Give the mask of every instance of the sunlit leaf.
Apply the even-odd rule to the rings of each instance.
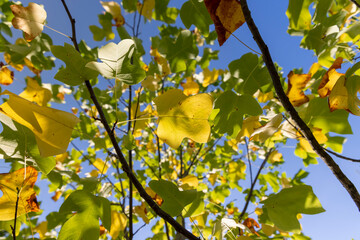
[[[152,17],[152,13],[155,7],[155,0],[144,0],[143,3],[139,2],[137,4],[137,8],[138,12],[142,15],[147,19],[150,21],[151,21]]]
[[[47,15],[46,11],[39,5],[35,3],[30,2],[27,8],[19,5],[10,5],[11,10],[15,16],[12,21],[14,28],[22,30],[25,34],[26,40],[31,41],[42,32]]]
[[[107,2],[100,1],[101,5],[102,5],[106,12],[110,13],[113,17],[114,21],[115,19],[115,24],[117,27],[122,26],[125,22],[125,20],[121,13],[121,8],[119,4],[119,3],[113,1]]]
[[[204,36],[208,36],[209,32],[209,27],[212,23],[212,21],[208,12],[203,2],[204,1],[193,0],[189,0],[183,4],[180,11],[180,15],[181,19],[185,26],[185,27],[189,29],[192,25],[195,25],[201,32]]]
[[[183,91],[186,96],[188,96],[196,94],[199,92],[199,84],[194,81],[193,77],[187,77],[185,83],[181,83],[181,87],[182,86],[184,90]]]
[[[270,137],[274,135],[274,133],[278,131],[279,129],[279,127],[283,119],[282,114],[277,114],[277,115],[273,117],[270,121],[263,126],[257,129],[252,133],[251,138],[251,139],[255,139],[260,141],[263,142]]]
[[[9,85],[13,83],[14,75],[13,71],[12,71],[5,66],[4,67],[2,62],[0,62],[0,84],[5,85]]]
[[[117,44],[111,42],[99,49],[98,56],[102,62],[91,62],[86,64],[86,67],[90,68],[97,71],[106,78],[113,79],[118,79],[123,82],[127,84],[135,84],[145,79],[145,71],[139,66],[139,61],[134,54],[135,50],[135,42],[130,39],[126,39],[121,41]]]
[[[52,98],[52,94],[50,90],[46,88],[41,87],[35,79],[28,77],[26,77],[27,82],[27,86],[25,90],[21,93],[18,95],[21,97],[32,102],[36,103],[40,106],[46,106],[46,105],[50,100]]]
[[[29,212],[36,212],[40,211],[38,203],[36,199],[36,194],[33,188],[37,179],[38,173],[35,168],[28,166],[28,167],[20,169],[11,173],[4,173],[0,174],[0,189],[3,193],[0,199],[0,215],[1,221],[5,221],[14,219],[15,215],[17,196],[19,196],[18,206],[17,211],[17,216],[20,216]]]
[[[337,58],[332,65],[324,75],[318,88],[318,92],[321,97],[325,97],[329,95],[331,92],[334,86],[339,78],[345,74],[343,74],[339,73],[335,70],[341,68],[341,63],[342,65],[343,59],[341,58]]]
[[[242,25],[245,21],[245,19],[239,2],[235,0],[218,0],[214,1],[210,0],[204,0],[205,4],[215,25],[215,29],[218,35],[218,39],[220,46],[229,38],[232,33]]]
[[[188,97],[183,94],[181,90],[177,89],[172,89],[152,100],[156,105],[159,116],[159,125],[157,131],[159,138],[173,148],[178,148],[184,138],[187,137],[196,142],[204,143],[207,142],[210,134],[210,126],[208,119],[212,109],[213,99],[209,94],[200,94]]]
[[[118,235],[119,237],[120,232],[124,231],[125,227],[126,228],[128,220],[125,214],[124,213],[120,213],[116,211],[112,210],[111,213],[111,224],[110,233],[109,233],[112,238],[113,239],[117,239]]]
[[[293,105],[293,106],[297,107],[309,101],[309,98],[304,94],[303,90],[308,82],[309,82],[311,78],[311,74],[295,74],[292,70],[288,75],[288,89],[286,94]]]
[[[312,0],[290,0],[286,14],[289,19],[290,24],[289,25],[290,29],[299,30],[306,30],[310,29],[311,23],[311,15],[309,9]]]
[[[43,106],[39,106],[8,91],[5,91],[1,94],[5,94],[10,96],[8,101],[0,106],[0,111],[14,120],[30,129],[35,135],[41,156],[45,157],[60,154],[66,151],[74,127],[80,120],[73,114]]]
[[[300,225],[298,220],[296,216],[298,213],[311,214],[317,214],[325,211],[322,207],[318,199],[313,192],[311,186],[304,185],[301,185],[290,188],[286,188],[282,190],[277,194],[270,195],[266,200],[262,201],[264,205],[262,210],[266,209],[269,218],[280,230],[284,231],[288,231],[298,233],[301,231]]]

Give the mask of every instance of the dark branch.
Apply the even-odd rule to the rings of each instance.
[[[134,185],[138,191],[140,195],[155,212],[155,213],[161,217],[175,228],[179,232],[188,238],[195,240],[199,240],[199,238],[194,235],[186,229],[168,214],[159,207],[146,192],[144,188],[133,173],[122,152],[117,142],[116,138],[109,125],[105,117],[102,107],[98,101],[95,94],[91,84],[90,84],[89,80],[85,80],[85,84],[89,92],[91,98],[98,111],[101,121],[114,147],[116,154],[117,159],[120,161],[123,170],[127,175]],[[71,22],[73,36],[72,37],[74,45],[77,50],[79,49],[76,40],[75,21],[72,17],[66,5],[65,0],[61,0]]]
[[[259,169],[255,178],[252,182],[250,190],[246,200],[246,202],[242,211],[239,217],[239,222],[241,221],[243,217],[246,212],[252,196],[255,185],[260,174],[260,173],[265,166],[266,163],[269,157],[273,150],[274,149],[270,149],[267,153],[264,160],[263,161]]]
[[[277,71],[274,64],[267,46],[263,40],[253,20],[249,9],[246,0],[239,0],[240,2],[245,19],[254,39],[262,53],[263,59],[272,79],[275,90],[283,106],[289,114],[303,134],[307,140],[311,145],[313,149],[328,166],[340,182],[348,192],[360,211],[360,195],[353,183],[349,180],[332,158],[323,148],[318,142],[315,138],[310,129],[306,124],[301,118],[293,106],[290,102],[284,91]]]
[[[352,2],[359,8],[360,8],[360,4],[356,2],[358,1],[354,0],[349,0]]]
[[[356,159],[344,156],[337,153],[328,149],[324,148],[325,151],[329,152],[329,153],[334,155],[339,158],[340,158],[354,162],[360,162],[360,159]]]

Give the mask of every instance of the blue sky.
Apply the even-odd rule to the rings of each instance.
[[[316,240],[338,240],[360,239],[360,215],[351,198],[325,164],[319,158],[319,164],[309,166],[306,170],[310,172],[309,177],[305,179],[305,183],[311,185],[315,193],[320,200],[327,212],[316,215],[304,215],[300,221],[306,234]],[[260,32],[268,46],[274,61],[283,67],[284,77],[292,68],[303,68],[305,73],[316,60],[312,52],[299,47],[300,38],[287,35],[288,20],[285,14],[287,7],[287,1],[273,0],[249,1],[249,6]],[[72,1],[68,0],[68,5],[76,21],[78,40],[84,39],[90,47],[103,46],[105,42],[94,42],[88,25],[98,25],[98,16],[103,10],[98,0],[82,0]],[[60,0],[56,1],[37,0],[33,2],[44,5],[48,15],[47,21],[49,26],[60,31],[70,35],[71,31],[69,22]],[[231,36],[220,49],[219,60],[212,62],[210,67],[225,68],[232,60],[240,58],[244,54],[251,51]],[[305,168],[301,160],[293,154],[295,146],[290,144],[278,150],[284,154],[285,164],[281,167],[282,171],[288,172],[288,176],[292,176],[300,168]],[[348,137],[348,141],[344,146],[344,155],[351,157],[358,158],[358,143],[360,131],[357,127],[360,123],[359,118],[351,116],[350,119],[354,134]],[[339,159],[335,159],[345,173],[360,190],[360,167],[355,163]],[[138,36],[143,39],[145,49],[150,50],[150,44],[149,37],[157,34],[156,21],[139,27],[142,35]],[[258,49],[245,23],[241,28],[233,33],[240,39],[252,48]],[[51,36],[55,45],[63,45],[64,41],[71,43],[70,40],[45,28],[45,32]],[[42,73],[43,82],[54,82],[53,77],[56,74],[52,71]],[[19,83],[8,88],[16,93],[21,92],[25,84]],[[179,7],[183,1],[174,0],[169,4]],[[25,6],[31,1],[22,1]],[[113,42],[119,42],[118,37]],[[49,196],[43,195],[45,199]]]

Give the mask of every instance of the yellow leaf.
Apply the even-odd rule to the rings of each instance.
[[[240,3],[236,0],[216,0],[218,1],[210,0],[204,0],[205,4],[215,25],[215,29],[217,33],[220,46],[229,38],[229,36],[245,22],[245,19],[241,7]]]
[[[34,228],[34,229],[39,235],[40,239],[42,239],[46,238],[45,234],[46,234],[48,230],[47,225],[48,227],[48,222],[46,221],[42,221],[39,225]]]
[[[250,138],[254,131],[262,126],[259,121],[259,117],[257,116],[251,116],[244,119],[241,130],[237,136],[235,140],[240,141],[242,137],[246,137]]]
[[[271,153],[268,158],[268,160],[270,163],[283,162],[283,158],[281,153],[280,153],[276,150],[272,152]]]
[[[158,64],[162,73],[162,77],[166,76],[170,74],[171,74],[170,66],[166,58],[165,58],[161,55],[160,54],[157,49],[153,49],[150,51],[150,55],[155,57],[154,58],[154,59]]]
[[[110,233],[109,233],[112,238],[113,239],[117,239],[119,235],[119,233],[125,230],[127,223],[128,220],[125,214],[124,213],[120,213],[116,211],[112,210],[111,213],[111,228]]]
[[[181,183],[181,187],[185,190],[193,189],[197,189],[199,182],[198,178],[195,176],[193,175],[189,175],[185,177],[180,179]]]
[[[51,197],[54,202],[55,200],[55,202],[61,197],[62,193],[63,192],[58,190],[54,193],[56,194],[52,197]]]
[[[186,79],[186,83],[181,83],[181,85],[183,88],[184,89],[183,92],[186,96],[188,96],[196,94],[199,92],[199,85],[194,80],[193,82],[193,77],[187,77]]]
[[[55,160],[57,161],[55,162],[60,162],[62,163],[67,159],[69,155],[68,152],[67,152],[60,154],[56,155]]]
[[[255,99],[256,97],[257,99],[260,103],[264,103],[274,98],[274,96],[273,92],[263,93],[259,90],[254,94]]]
[[[156,73],[154,77],[154,75],[150,75],[146,77],[144,81],[141,82],[141,85],[145,88],[151,91],[155,91],[159,88],[159,84],[161,81],[161,79]]]
[[[205,93],[187,97],[178,89],[172,89],[157,97],[153,100],[157,107],[157,111],[159,115],[159,123],[157,131],[159,138],[173,148],[178,148],[182,142],[183,138],[187,137],[198,143],[204,143],[208,141],[210,134],[210,125],[208,121],[209,116],[212,110],[213,100],[211,96]]]
[[[113,1],[107,2],[100,1],[101,5],[102,5],[106,12],[110,13],[115,21],[116,28],[117,27],[122,26],[125,22],[125,20],[121,13],[121,8],[119,4],[119,3]]]
[[[6,221],[14,219],[15,215],[15,209],[17,198],[17,189],[20,190],[18,203],[17,216],[20,216],[29,212],[36,212],[40,211],[38,203],[36,199],[36,194],[33,188],[37,179],[38,173],[35,168],[28,166],[27,168],[23,168],[18,170],[11,173],[6,173],[0,174],[0,190],[4,193],[0,199],[0,217],[1,221]]]
[[[139,206],[135,206],[134,209],[134,211],[137,215],[141,217],[143,221],[147,224],[149,223],[149,220],[147,216],[147,211],[146,206],[144,202],[141,202],[143,203]]]
[[[214,186],[215,185],[218,174],[219,173],[210,173],[208,179],[212,186]]]
[[[57,155],[66,152],[74,126],[80,121],[76,116],[70,113],[59,110],[37,105],[12,93],[8,91],[4,91],[2,95],[6,94],[10,96],[8,101],[0,105],[0,111],[20,124],[21,124],[30,129],[35,135],[36,141],[42,157]]]
[[[203,69],[203,73],[204,79],[202,84],[204,88],[211,84],[217,81],[219,77],[220,74],[223,74],[223,70],[219,70],[213,69],[211,72],[208,68],[204,68],[206,69]]]
[[[231,140],[227,141],[228,145],[231,146],[234,151],[238,151],[238,141],[235,139],[229,139]]]
[[[12,71],[7,68],[8,67],[3,66],[2,62],[0,62],[0,84],[5,85],[9,85],[13,82],[14,74]]]
[[[251,139],[258,137],[259,141],[261,142],[265,142],[265,140],[272,136],[277,132],[282,121],[282,115],[280,114],[278,114],[274,117],[267,123],[263,126],[255,130],[251,136]]]
[[[288,97],[293,106],[297,107],[309,101],[309,98],[304,94],[303,90],[308,82],[309,82],[311,78],[311,74],[296,74],[291,71],[288,75],[288,89],[286,94]]]
[[[93,166],[97,168],[101,174],[102,172],[104,175],[107,171],[109,166],[100,158],[96,158],[94,162],[92,162]]]
[[[36,68],[35,67],[31,61],[27,58],[24,58],[24,62],[25,64],[29,69],[29,70],[38,76],[39,76],[42,70],[40,70]]]
[[[11,55],[9,53],[5,52],[4,55],[4,60],[5,60],[7,64],[11,65],[12,67],[18,71],[22,71],[24,66],[21,64],[17,64],[13,63],[11,59]]]
[[[138,12],[150,21],[151,21],[152,17],[152,12],[155,7],[155,0],[144,0],[142,5],[139,1],[137,4],[137,8]]]
[[[27,8],[19,5],[10,5],[11,10],[15,16],[12,21],[14,28],[22,30],[25,34],[25,39],[29,41],[33,40],[37,36],[42,32],[47,15],[46,11],[39,5],[35,3],[30,2]]]
[[[96,177],[94,178],[98,177],[99,173],[99,171],[94,169],[95,170],[93,170],[88,174],[92,177]]]
[[[332,65],[324,75],[322,79],[318,88],[318,92],[320,96],[321,97],[325,97],[329,95],[337,81],[340,77],[344,75],[345,74],[343,74],[336,72],[336,68],[337,69],[341,68],[341,63],[342,65],[343,59],[340,57],[338,57],[334,62]]]
[[[329,102],[328,100],[330,111],[333,111],[337,109],[342,109],[349,110],[348,101],[349,103],[349,96],[348,91],[345,85],[346,80],[345,76],[341,76],[337,81],[332,90],[329,96]]]
[[[41,106],[46,106],[46,105],[50,100],[52,98],[52,94],[50,90],[45,88],[41,87],[35,79],[28,77],[26,77],[27,81],[27,86],[25,90],[20,94],[18,95],[21,97],[32,102],[34,102]]]

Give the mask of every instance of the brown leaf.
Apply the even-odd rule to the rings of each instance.
[[[250,231],[258,236],[261,236],[256,232],[255,227],[260,228],[259,224],[252,218],[247,218],[243,223],[244,225],[250,229]]]
[[[215,25],[215,29],[218,35],[218,39],[220,46],[229,38],[229,36],[245,22],[245,19],[241,7],[240,3],[236,0],[204,0],[205,4],[210,15]]]

